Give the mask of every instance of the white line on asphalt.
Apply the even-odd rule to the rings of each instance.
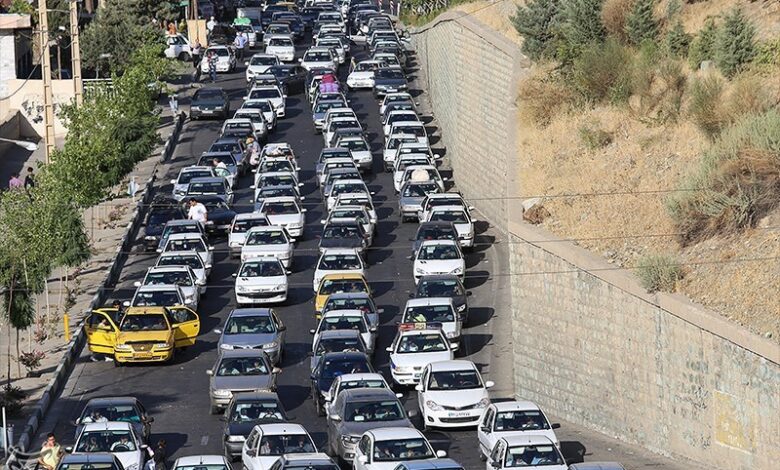
[[[201,437],[201,446],[206,446],[208,442],[209,438],[208,434]]]

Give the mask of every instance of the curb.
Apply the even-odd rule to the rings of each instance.
[[[54,377],[50,380],[41,397],[34,406],[26,423],[16,442],[16,447],[24,451],[28,450],[53,401],[59,394],[64,386],[77,359],[86,343],[86,335],[82,325],[78,325],[74,335],[56,369]],[[124,266],[129,251],[143,220],[144,208],[152,198],[152,188],[156,178],[156,172],[147,182],[140,200],[136,204],[131,221],[128,224],[124,235],[103,281],[89,305],[88,312],[105,304],[111,286],[115,285]],[[181,130],[186,117],[184,113],[176,115],[173,131],[166,141],[159,159],[161,163],[168,161],[171,157],[176,147]]]

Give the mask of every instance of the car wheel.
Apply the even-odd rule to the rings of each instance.
[[[229,453],[229,452],[226,446],[224,449],[224,456],[227,461],[233,463],[231,462],[235,462],[237,459]]]
[[[210,405],[210,409],[209,411],[211,415],[214,415],[219,414],[220,408],[212,404]]]
[[[487,461],[487,457],[486,456],[482,451],[480,448],[479,456],[480,460],[484,462]]]
[[[319,417],[324,417],[326,413],[325,412],[324,407],[320,402],[318,399],[315,403],[317,415]]]
[[[182,61],[188,61],[190,60],[190,56],[189,54],[185,52],[181,52],[178,57],[179,60]]]

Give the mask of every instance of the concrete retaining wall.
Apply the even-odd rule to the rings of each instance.
[[[508,219],[508,205],[520,203],[506,200],[518,186],[514,171],[508,170],[515,167],[516,130],[517,109],[515,103],[517,83],[530,64],[514,43],[460,12],[447,12],[425,27],[411,32],[420,68],[420,84],[427,90],[446,150],[462,192],[491,223],[502,231],[506,231]]]

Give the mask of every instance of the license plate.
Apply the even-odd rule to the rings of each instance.
[[[470,416],[470,413],[468,412],[449,412],[448,415],[448,417],[455,418],[462,417],[466,417]]]
[[[202,113],[207,114],[213,114],[214,111],[212,110],[202,110]]]
[[[386,92],[390,93],[394,93],[398,90],[394,88],[388,88],[387,87]]]
[[[133,357],[136,359],[147,359],[152,357],[152,353],[148,352],[144,352],[140,353],[134,353]]]

